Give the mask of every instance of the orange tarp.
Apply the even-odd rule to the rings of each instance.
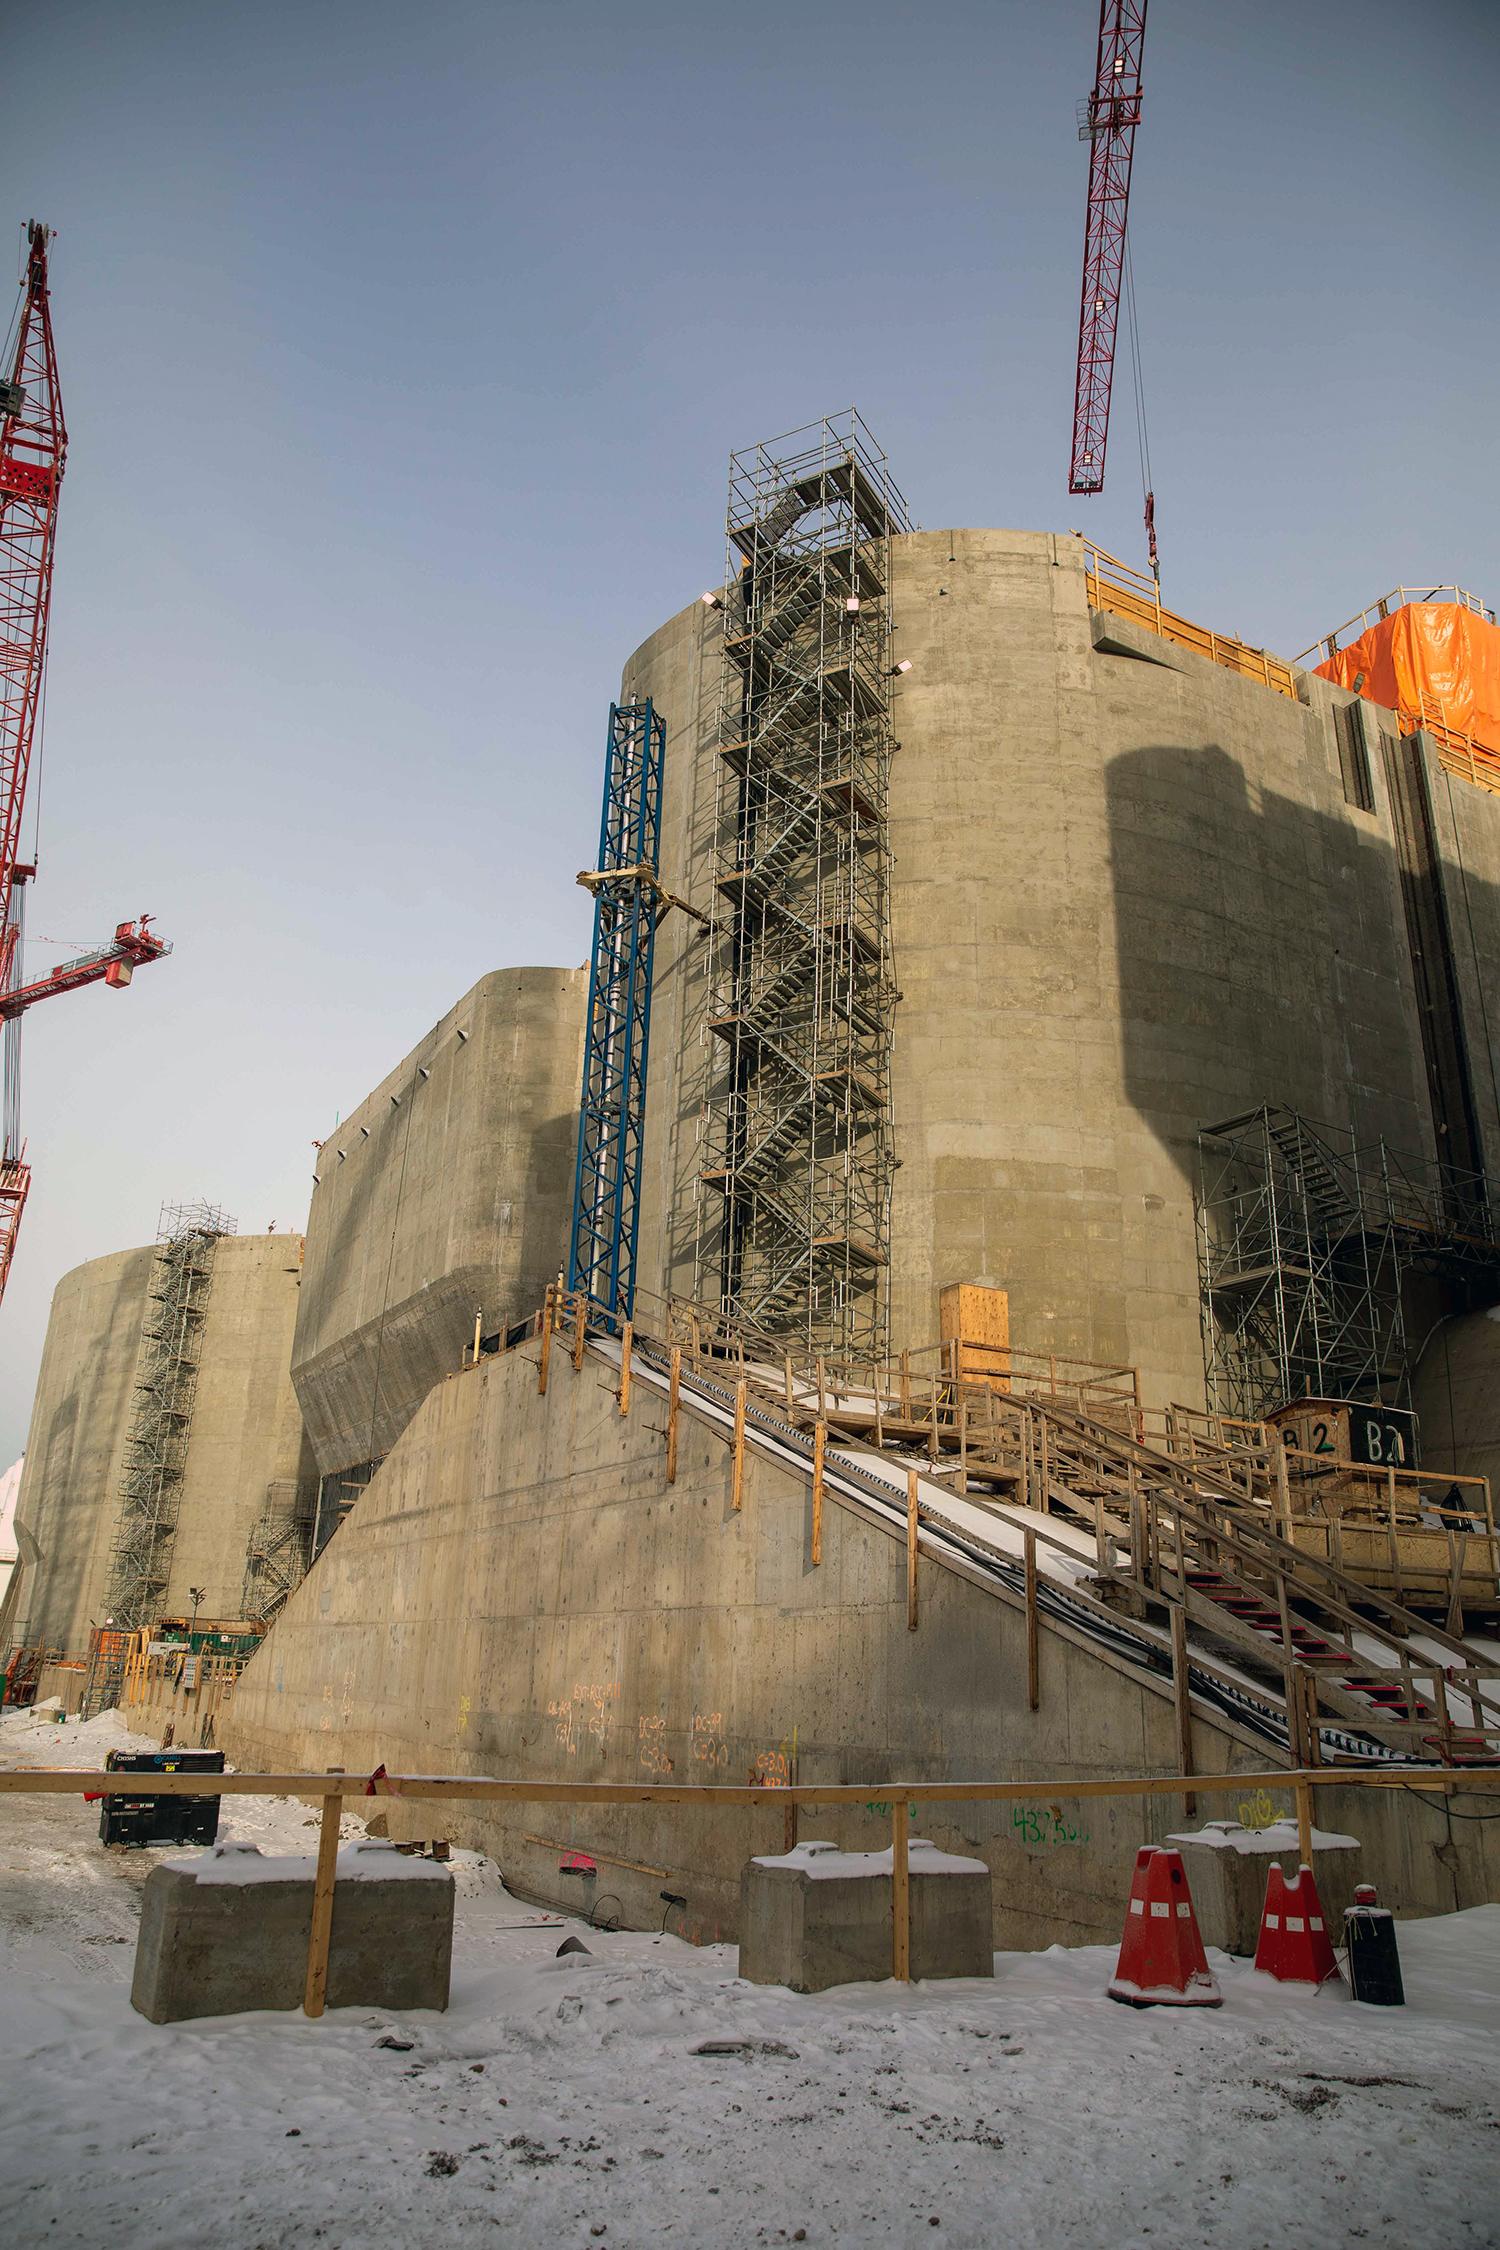
[[[1455,602],[1406,603],[1315,669],[1319,675],[1343,687],[1357,690],[1369,700],[1399,712],[1411,725],[1433,719],[1492,748],[1500,749],[1500,628]]]

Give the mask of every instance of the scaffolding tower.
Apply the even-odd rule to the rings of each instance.
[[[1197,1209],[1202,1327],[1209,1405],[1218,1412],[1254,1420],[1301,1396],[1368,1401],[1410,1409],[1413,1367],[1406,1334],[1404,1281],[1412,1273],[1426,1273],[1481,1294],[1500,1282],[1496,1187],[1485,1176],[1395,1151],[1381,1139],[1361,1144],[1351,1130],[1311,1121],[1285,1107],[1268,1105],[1199,1131]]]
[[[123,1453],[119,1510],[110,1557],[100,1649],[90,1667],[84,1706],[89,1713],[107,1707],[122,1663],[112,1646],[122,1635],[156,1621],[167,1586],[199,1364],[202,1328],[218,1240],[235,1232],[237,1222],[219,1209],[201,1202],[163,1207],[150,1277],[135,1377],[132,1415]]]
[[[292,1478],[268,1484],[265,1505],[248,1541],[242,1596],[242,1616],[269,1623],[279,1612],[310,1566],[314,1528],[314,1502],[305,1485]]]
[[[598,866],[579,880],[593,891],[595,906],[581,1104],[567,1273],[569,1289],[584,1291],[614,1321],[629,1320],[633,1315],[655,935],[666,902],[659,883],[659,834],[666,725],[649,699],[610,707]]]
[[[708,1088],[699,1289],[715,1275],[725,1312],[759,1331],[850,1356],[881,1349],[885,1340],[892,1152],[889,1075],[894,993],[890,951],[887,783],[892,748],[890,538],[910,527],[905,505],[863,420],[852,409],[731,457],[707,1026],[721,1051]]]

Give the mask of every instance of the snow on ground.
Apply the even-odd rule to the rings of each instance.
[[[460,1858],[453,2003],[447,2015],[340,2009],[314,2024],[292,2014],[149,2026],[127,2002],[138,1888],[159,1854],[102,1850],[95,1809],[70,1798],[0,1798],[0,2228],[6,2241],[238,2250],[408,2250],[413,2243],[770,2245],[1131,2246],[1299,2247],[1500,2245],[1500,1906],[1399,1927],[1409,2007],[1391,2012],[1278,1988],[1239,1961],[1211,1956],[1226,1998],[1220,2011],[1131,2011],[1105,1999],[1112,1947],[997,1956],[995,1981],[861,1986],[809,1998],[738,1983],[732,1947],[696,1950],[667,1935],[598,1933],[512,1898],[488,1861]],[[126,1737],[113,1713],[82,1728],[0,1718],[0,1764],[91,1766]],[[316,1815],[291,1801],[226,1801],[223,1833],[278,1851],[313,1849]],[[592,1951],[556,1958],[569,1930]]]

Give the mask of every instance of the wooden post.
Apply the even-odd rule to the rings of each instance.
[[[960,1379],[955,1379],[955,1412],[957,1427],[959,1465],[956,1487],[960,1495],[966,1495],[968,1487],[967,1461],[968,1457],[968,1394]]]
[[[577,1303],[572,1361],[575,1372],[582,1370],[586,1339],[587,1297],[581,1289],[577,1294]]]
[[[795,1397],[792,1359],[789,1352],[784,1355],[784,1375],[786,1410],[789,1421],[795,1416]]]
[[[633,1323],[628,1319],[622,1326],[621,1353],[621,1379],[619,1395],[620,1414],[628,1417],[630,1400],[633,1333]]]
[[[908,1473],[907,1506],[907,1622],[909,1630],[916,1631],[918,1624],[918,1543],[919,1527],[918,1472],[912,1468]]]
[[[910,1355],[908,1350],[903,1349],[900,1358],[900,1387],[902,1420],[909,1425],[911,1416]]]
[[[473,1341],[472,1364],[478,1366],[480,1354],[482,1316],[482,1310],[476,1310]]]
[[[545,1293],[542,1315],[538,1369],[539,1377],[538,1388],[539,1394],[545,1395],[547,1389],[554,1306],[553,1291],[550,1284]]]
[[[742,1377],[736,1382],[731,1496],[733,1510],[738,1513],[742,1507],[743,1470],[744,1464],[747,1381]]]
[[[1180,1603],[1173,1603],[1170,1612],[1174,1697],[1178,1746],[1179,1773],[1186,1779],[1194,1773],[1186,1612]],[[1189,1792],[1184,1799],[1185,1814],[1194,1815],[1197,1809],[1197,1795]]]
[[[783,1815],[783,1850],[789,1853],[795,1849],[798,1843],[799,1809],[798,1802],[794,1799],[785,1805]]]
[[[826,1425],[820,1418],[815,1426],[814,1439],[811,1516],[811,1561],[814,1566],[821,1564],[824,1461],[826,1442]]]
[[[1050,1440],[1048,1422],[1043,1415],[1040,1420],[1039,1436],[1040,1444],[1040,1513],[1050,1513]]]
[[[336,1875],[336,1858],[339,1845],[342,1796],[328,1793],[323,1799],[304,1993],[304,2012],[310,2019],[322,2016],[326,2003],[330,1943]]]
[[[909,1811],[906,1798],[892,1802],[892,1901],[893,1919],[892,1972],[897,1982],[910,1982],[910,1893],[908,1853]]]
[[[1274,1519],[1275,1528],[1282,1539],[1291,1539],[1289,1481],[1285,1445],[1278,1434],[1275,1439],[1275,1471],[1276,1495]]]
[[[1026,1615],[1028,1702],[1030,1710],[1037,1711],[1040,1703],[1039,1652],[1039,1618],[1037,1602],[1037,1561],[1035,1532],[1027,1527],[1023,1532]]]
[[[1300,1864],[1311,1867],[1313,1854],[1312,1839],[1312,1801],[1310,1784],[1300,1778],[1295,1785]]]
[[[680,1382],[682,1359],[681,1346],[672,1346],[670,1361],[667,1437],[666,1482],[675,1482],[677,1471],[679,1414],[680,1408]]]

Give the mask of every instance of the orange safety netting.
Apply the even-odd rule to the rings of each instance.
[[[1410,726],[1435,722],[1494,750],[1500,750],[1500,628],[1457,603],[1406,603],[1316,668],[1318,675],[1399,713]]]

